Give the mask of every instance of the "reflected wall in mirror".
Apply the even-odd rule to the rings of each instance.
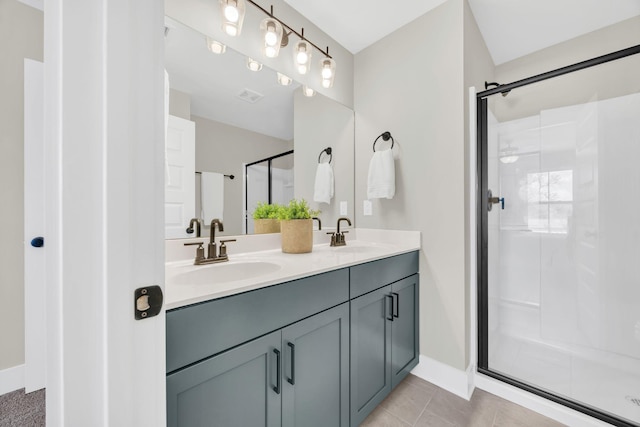
[[[165,62],[170,88],[169,112],[170,116],[167,143],[166,206],[167,238],[196,237],[186,232],[192,217],[203,218],[202,236],[208,236],[210,216],[221,217],[225,230],[218,235],[236,235],[252,231],[252,211],[257,201],[269,202],[268,196],[261,200],[259,196],[245,209],[249,194],[256,183],[245,175],[245,166],[294,150],[293,159],[272,162],[277,169],[271,184],[281,182],[282,187],[272,188],[273,202],[286,203],[291,197],[304,198],[321,211],[322,223],[330,227],[337,220],[340,202],[346,202],[351,216],[354,200],[353,165],[354,147],[354,116],[353,111],[319,94],[309,98],[302,95],[300,85],[294,81],[288,86],[279,85],[276,72],[265,66],[258,72],[249,70],[245,56],[228,48],[223,55],[210,52],[206,36],[168,17],[164,20],[167,27],[165,42]],[[333,149],[332,162],[335,180],[335,195],[330,204],[313,202],[314,183],[319,153],[330,145]],[[179,162],[175,164],[176,152],[184,151],[189,144],[193,144],[193,162],[186,161],[183,153]],[[188,129],[190,122],[194,129],[193,142],[188,141],[188,132],[174,129],[175,122]],[[293,170],[289,179],[286,169]]]

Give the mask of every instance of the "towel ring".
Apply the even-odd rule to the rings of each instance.
[[[386,131],[377,137],[373,144],[373,152],[375,152],[375,145],[379,138],[380,139],[382,136],[383,141],[387,141],[390,139],[392,140],[391,149],[393,149],[394,144],[394,140],[389,131]]]
[[[331,147],[327,147],[327,148],[321,151],[318,158],[318,163],[321,163],[321,157],[323,153],[325,153],[329,156],[329,160],[328,163],[331,163],[332,159],[332,149]]]

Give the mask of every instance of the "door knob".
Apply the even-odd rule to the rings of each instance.
[[[497,197],[493,197],[492,190],[488,189],[488,211],[489,211],[493,210],[492,209],[493,204],[501,203],[501,209],[504,210],[504,196],[503,198]]]
[[[30,243],[32,247],[34,247],[38,248],[44,246],[44,238],[40,236],[33,238]]]

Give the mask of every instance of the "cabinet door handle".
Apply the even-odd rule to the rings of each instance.
[[[390,298],[391,300],[391,315],[390,317],[386,317],[386,313],[385,315],[386,319],[392,321],[394,320],[393,309],[394,302],[393,301],[393,295],[385,295],[386,298]],[[386,304],[385,306],[385,313],[386,311]]]
[[[280,394],[281,384],[281,359],[280,355],[281,355],[280,351],[277,349],[273,349],[273,351],[276,355],[277,371],[276,387],[275,385],[272,390],[278,394]]]
[[[291,377],[286,380],[292,385],[295,385],[295,345],[289,341],[288,346],[290,347],[291,357]]]
[[[392,316],[396,318],[400,317],[399,316],[399,294],[394,292],[393,291],[392,295],[395,296],[395,301],[396,305],[395,309],[392,309]]]

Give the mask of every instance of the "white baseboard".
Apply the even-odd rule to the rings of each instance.
[[[466,400],[469,400],[473,391],[473,383],[469,380],[473,378],[472,371],[465,371],[457,369],[436,360],[420,354],[419,363],[410,373],[417,376]]]
[[[474,378],[475,386],[478,388],[536,412],[547,417],[569,426],[576,427],[594,427],[611,426],[609,424],[569,408],[500,381],[479,373],[475,373]]]
[[[2,395],[19,389],[24,388],[24,365],[19,365],[14,367],[13,367],[2,370],[0,370],[0,395]]]

